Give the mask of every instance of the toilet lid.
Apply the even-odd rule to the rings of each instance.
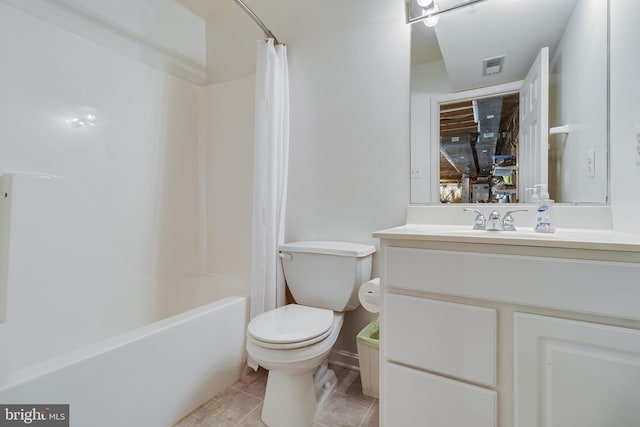
[[[331,327],[333,322],[334,313],[330,310],[293,304],[290,304],[261,314],[252,319],[248,327],[248,333],[252,338],[266,343],[283,344],[295,343],[309,340],[320,336],[327,333]]]

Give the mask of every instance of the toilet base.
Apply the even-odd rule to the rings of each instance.
[[[337,377],[333,370],[328,369],[326,360],[318,369],[303,372],[269,371],[267,385],[262,413],[262,421],[270,427],[295,427],[310,426],[326,400],[337,384]]]

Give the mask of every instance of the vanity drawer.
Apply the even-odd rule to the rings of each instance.
[[[411,427],[421,425],[444,427],[495,427],[497,423],[497,396],[496,392],[390,363],[385,363],[384,367],[386,375],[385,396],[382,425],[404,427]]]
[[[496,386],[496,310],[487,308],[386,293],[385,304],[384,357],[389,360],[473,382],[490,386]]]
[[[479,253],[393,247],[385,249],[385,288],[390,289],[402,289],[458,296],[549,308],[635,319],[640,319],[637,301],[640,301],[640,264],[632,263],[500,254]]]

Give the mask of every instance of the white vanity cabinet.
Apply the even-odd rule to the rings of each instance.
[[[539,242],[528,245],[521,238],[516,245],[505,238],[495,242],[454,239],[438,234],[414,235],[382,231],[373,235],[381,239],[381,251],[383,255],[381,329],[381,424],[388,427],[417,426],[440,427],[553,427],[640,426],[640,244],[621,247],[592,246],[568,247],[557,240],[545,246]]]

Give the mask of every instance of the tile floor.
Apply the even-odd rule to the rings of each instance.
[[[241,427],[266,426],[260,419],[264,394],[266,387],[267,372],[261,369],[257,372],[252,372],[246,375],[228,389],[213,398],[190,414],[173,427],[230,427],[234,426]],[[338,383],[335,390],[326,401],[323,409],[311,427],[378,427],[379,407],[378,400],[363,394],[359,372],[336,366],[331,366],[338,378]]]

